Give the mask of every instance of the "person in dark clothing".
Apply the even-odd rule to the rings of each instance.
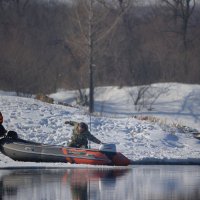
[[[83,122],[77,123],[79,122],[70,121],[66,121],[65,124],[68,124],[74,126],[73,133],[71,138],[71,142],[67,145],[70,147],[83,148],[88,148],[88,140],[89,140],[95,143],[100,144],[101,144],[101,141],[91,134],[89,130],[88,129],[88,125]]]
[[[2,124],[3,122],[3,116],[1,112],[0,113],[0,138],[4,137],[7,138],[17,139],[18,138],[18,134],[14,131],[10,131],[6,130]]]
[[[6,135],[7,131],[2,124],[3,122],[3,116],[1,112],[0,113],[0,137],[4,137]]]

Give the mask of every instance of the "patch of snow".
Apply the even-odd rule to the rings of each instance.
[[[152,84],[152,88],[165,88],[167,92],[163,93],[154,103],[152,112],[145,109],[138,112],[133,103],[133,97],[130,92],[136,92],[137,88],[133,87],[117,88],[119,87],[103,87],[95,89],[95,107],[96,115],[90,116],[85,109],[62,105],[45,103],[32,98],[18,97],[13,93],[0,92],[0,110],[4,116],[4,127],[8,130],[13,130],[17,132],[20,138],[28,140],[47,144],[66,145],[70,139],[72,131],[72,127],[63,123],[67,120],[82,121],[87,122],[93,135],[100,139],[103,143],[114,143],[117,147],[117,151],[121,152],[135,163],[142,161],[177,162],[199,162],[200,148],[200,141],[194,138],[192,132],[200,130],[200,85],[191,85],[174,83]],[[55,163],[32,163],[16,162],[0,153],[0,167],[22,166],[63,166],[67,167],[71,164]],[[60,90],[57,93],[48,95],[53,98],[58,102],[63,102],[74,105],[77,92]],[[135,117],[136,116],[151,116],[159,120],[142,120]],[[91,148],[98,148],[98,145],[92,143]]]

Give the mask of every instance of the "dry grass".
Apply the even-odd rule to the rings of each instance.
[[[173,122],[171,123],[167,122],[167,119],[160,118],[153,116],[135,116],[133,117],[139,120],[147,121],[152,123],[156,123],[161,126],[165,131],[165,129],[169,131],[170,131],[170,133],[174,134],[178,132],[181,133],[190,133],[194,134],[199,133],[199,131],[195,129],[184,125],[179,122]]]
[[[52,104],[54,103],[54,99],[47,96],[48,95],[42,94],[37,94],[35,98],[36,99],[41,101],[44,102]]]

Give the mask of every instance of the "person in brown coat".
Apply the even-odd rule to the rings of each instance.
[[[71,141],[68,145],[69,147],[84,148],[88,148],[88,140],[98,144],[101,144],[101,141],[91,134],[89,130],[88,129],[88,125],[83,122],[77,123],[79,122],[71,121],[66,121],[65,124],[68,124],[74,126],[73,132],[72,134]]]

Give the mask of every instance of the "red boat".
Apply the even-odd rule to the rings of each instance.
[[[130,164],[130,160],[122,154],[120,152],[116,152],[116,146],[113,144],[105,144],[101,145],[99,149],[86,149],[66,147],[60,146],[37,143],[25,140],[18,138],[4,138],[0,140],[0,148],[2,153],[11,158],[18,161],[39,162],[66,162],[78,164],[104,165],[126,166]]]

